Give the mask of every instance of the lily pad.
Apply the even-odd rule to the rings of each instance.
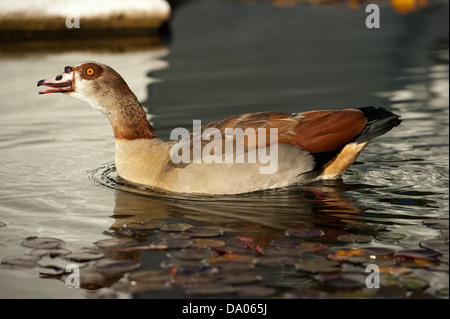
[[[255,268],[255,265],[250,263],[245,263],[239,262],[229,261],[227,262],[223,262],[215,264],[215,266],[219,269],[221,273],[228,272],[242,271],[246,271],[251,270]]]
[[[380,266],[379,264],[379,270],[381,274],[393,275],[396,276],[412,273],[412,269],[406,266],[398,266],[392,265]]]
[[[134,223],[125,224],[124,227],[129,229],[138,230],[153,230],[162,228],[164,225],[163,223],[156,221],[152,221],[148,222],[144,222]]]
[[[163,269],[171,270],[172,274],[181,275],[187,275],[198,274],[205,271],[208,267],[204,262],[195,260],[187,260],[173,259],[163,261],[160,265]]]
[[[180,239],[165,239],[159,240],[153,244],[156,246],[166,246],[168,250],[169,249],[178,249],[190,247],[192,244],[193,243],[192,240],[184,239]]]
[[[225,242],[214,238],[195,238],[191,241],[193,242],[192,247],[195,248],[199,248],[218,247],[223,247],[227,244]]]
[[[200,286],[188,288],[185,292],[187,295],[204,296],[219,295],[228,294],[232,292],[233,290],[231,286],[222,284],[216,284],[212,283],[210,284],[200,285]]]
[[[71,253],[71,251],[66,249],[60,248],[56,248],[52,249],[36,249],[31,251],[30,254],[32,256],[42,257],[47,255],[51,257],[52,258],[59,256],[62,256],[67,255]]]
[[[439,239],[428,239],[430,240],[425,240],[420,243],[420,246],[426,248],[441,252],[448,252],[449,250],[449,243],[447,240]]]
[[[238,285],[249,284],[262,281],[262,277],[252,272],[246,272],[244,273],[233,273],[222,276],[219,279],[220,282],[227,285]]]
[[[442,256],[438,256],[437,259],[442,262],[448,264],[449,264],[449,253],[443,253]]]
[[[223,231],[219,229],[210,228],[204,227],[200,227],[194,226],[194,227],[187,228],[185,232],[193,237],[214,237],[223,235]]]
[[[438,255],[439,257],[440,253],[433,250],[427,249],[415,249],[413,250],[403,250],[399,251],[393,255],[397,258],[410,259],[420,259],[435,260]]]
[[[140,267],[141,266],[138,262],[131,260],[123,260],[107,259],[103,259],[101,260],[95,264],[95,268],[100,272],[108,274],[115,273],[122,273],[134,270]]]
[[[296,239],[275,239],[270,242],[270,245],[277,247],[285,247],[298,248],[301,243],[301,241]]]
[[[441,230],[441,234],[437,237],[440,239],[447,240],[449,240],[449,230],[445,229],[447,230]]]
[[[130,238],[125,238],[115,237],[117,238],[113,238],[100,240],[94,243],[97,247],[108,249],[109,248],[127,247],[132,246],[137,244],[137,243],[134,239]]]
[[[377,239],[388,242],[396,242],[405,238],[406,236],[405,234],[392,232],[380,232],[382,233],[378,234]]]
[[[241,298],[266,298],[271,296],[275,294],[276,290],[272,288],[261,285],[253,284],[251,285],[245,285],[234,287],[234,293],[238,295],[240,299]]]
[[[22,245],[29,248],[42,249],[49,249],[60,248],[64,243],[65,242],[61,240],[56,238],[40,237],[27,237],[22,243]]]
[[[162,227],[160,229],[161,231],[170,232],[182,232],[191,227],[193,227],[193,225],[184,223],[173,223],[171,224],[166,224]]]
[[[373,237],[368,235],[352,234],[344,234],[346,235],[341,235],[337,237],[337,240],[341,242],[350,243],[368,243],[372,241],[373,239]]]
[[[332,287],[343,289],[357,289],[361,288],[366,287],[366,281],[368,274],[359,272],[352,272],[346,271],[348,272],[332,273],[323,273],[315,276],[314,278]]]
[[[322,230],[318,229],[287,229],[285,233],[288,237],[307,238],[312,238],[324,236],[325,234]]]
[[[407,277],[401,277],[400,280],[409,290],[413,290],[424,289],[428,287],[429,287],[429,282],[426,280],[421,278],[409,276]]]
[[[2,259],[2,265],[5,265],[15,269],[18,268],[33,268],[37,266],[38,266],[37,260],[39,259],[35,256],[25,255],[18,255],[16,256],[6,257]]]
[[[69,254],[65,256],[65,258],[71,260],[79,262],[85,262],[100,259],[104,257],[104,254],[96,251],[92,251],[86,250],[84,251],[80,251]]]
[[[442,288],[437,291],[438,295],[443,296],[448,298],[449,296],[449,289],[448,287],[446,288]]]
[[[130,281],[149,282],[161,282],[170,281],[170,280],[173,276],[170,270],[168,269],[164,269],[162,270],[146,270],[134,271],[127,274],[127,276]]]
[[[295,264],[295,268],[298,270],[305,272],[316,274],[317,273],[326,273],[337,272],[341,271],[340,265],[339,261],[333,260],[314,259],[310,259],[305,261],[301,263]]]
[[[276,268],[284,267],[289,261],[289,257],[285,256],[262,256],[264,257],[259,257],[255,259],[255,264],[259,266],[265,267]]]
[[[422,223],[432,228],[443,229],[449,229],[449,219],[430,219],[422,221],[424,222]]]
[[[363,254],[363,250],[361,249],[351,249],[347,250],[341,250],[328,254],[327,257],[328,258],[332,260],[342,261],[346,261],[351,257],[356,256],[360,256]]]
[[[134,281],[128,282],[124,281],[120,281],[115,283],[112,287],[114,289],[121,291],[129,292],[134,293],[140,293],[152,291],[162,291],[167,290],[172,287],[171,286],[169,282],[138,282]]]
[[[166,255],[171,258],[175,258],[189,260],[206,260],[210,258],[216,257],[216,253],[209,249],[182,249],[182,250],[171,252]]]
[[[389,256],[390,256],[394,255],[395,251],[393,249],[382,247],[367,247],[363,248],[363,253],[372,257]]]

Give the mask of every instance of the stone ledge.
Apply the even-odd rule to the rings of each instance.
[[[94,1],[90,0],[79,0],[75,1],[63,0],[41,0],[37,1],[29,0],[2,0],[2,9],[0,12],[0,31],[49,31],[66,30],[69,28],[65,21],[74,22],[79,21],[78,25],[80,29],[113,29],[158,28],[170,18],[171,12],[170,6],[166,0],[135,0],[131,1],[109,0],[98,0]]]

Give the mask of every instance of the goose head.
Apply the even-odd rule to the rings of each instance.
[[[39,91],[39,94],[58,93],[64,93],[89,104],[94,108],[99,110],[107,116],[117,111],[115,108],[131,103],[138,103],[137,99],[124,80],[115,70],[108,66],[94,61],[87,62],[83,62],[73,66],[66,66],[63,72],[53,77],[41,80],[37,84],[37,86],[46,86],[43,90]]]
[[[37,86],[46,86],[38,94],[58,93],[62,93],[88,103],[95,109],[99,110],[108,117],[112,125],[116,138],[125,138],[129,139],[138,138],[150,138],[155,135],[154,131],[146,120],[146,114],[135,95],[128,86],[122,77],[113,69],[107,65],[92,61],[88,61],[72,66],[66,66],[63,72],[53,77],[38,81]]]

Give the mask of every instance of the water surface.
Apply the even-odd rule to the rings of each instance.
[[[64,241],[63,248],[74,252],[87,248],[104,254],[101,260],[134,261],[123,268],[98,266],[99,259],[81,263],[62,256],[48,255],[38,258],[34,267],[12,267],[4,262],[0,270],[0,297],[5,298],[94,298],[102,296],[124,298],[246,297],[309,298],[356,297],[378,298],[431,297],[448,299],[448,5],[429,7],[407,15],[399,15],[388,7],[382,7],[381,29],[366,29],[364,7],[352,10],[345,6],[320,7],[304,5],[278,9],[267,3],[249,4],[237,1],[195,1],[181,5],[175,12],[167,45],[120,51],[73,50],[56,52],[3,53],[0,57],[0,133],[0,222],[0,259],[29,255],[33,249],[22,245],[31,236],[57,238]],[[108,120],[84,103],[63,95],[37,95],[36,81],[61,72],[63,67],[85,60],[95,60],[113,66],[126,80],[145,108],[160,137],[167,138],[174,127],[192,127],[192,119],[201,119],[203,123],[242,113],[262,111],[300,112],[313,109],[335,109],[373,105],[383,106],[402,116],[403,124],[370,144],[341,180],[234,196],[185,196],[134,188],[118,177],[114,169],[114,140]],[[394,266],[393,275],[383,274],[382,290],[361,287],[368,248],[389,249],[375,260],[382,266]],[[62,269],[72,263],[79,264],[85,276],[81,289],[67,289]],[[350,250],[361,260],[341,259],[336,271],[324,271],[322,262],[333,260],[338,252]],[[303,238],[292,236],[292,229],[311,231]],[[358,242],[349,243],[342,235],[365,236]],[[139,281],[124,273],[147,271]],[[105,239],[120,239],[106,248],[97,243]],[[326,277],[336,273],[351,272],[349,285],[346,277]],[[144,228],[155,221],[161,223],[154,230]],[[213,229],[209,234],[193,226]],[[304,270],[312,262],[314,272]],[[416,277],[415,286],[406,280]],[[167,248],[148,248],[164,244]],[[420,252],[406,254],[405,249]]]

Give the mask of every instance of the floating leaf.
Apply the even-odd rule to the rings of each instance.
[[[350,243],[368,243],[372,241],[373,239],[373,237],[368,235],[352,234],[344,234],[346,235],[341,235],[337,237],[337,240],[341,242]]]
[[[405,266],[379,266],[379,272],[382,274],[393,275],[397,276],[411,273],[412,271],[411,269]]]
[[[329,249],[329,248],[326,244],[309,242],[302,242],[297,246],[299,250],[306,252],[310,252],[313,253],[323,250]]]
[[[442,256],[438,256],[437,259],[442,262],[445,263],[447,263],[448,265],[449,261],[449,253],[443,253]]]
[[[449,238],[449,230],[441,230],[441,234],[437,237],[440,239],[447,240],[448,242]]]
[[[225,242],[214,238],[196,238],[192,239],[193,244],[192,245],[193,248],[203,248],[214,247],[218,248],[223,247],[227,244]]]
[[[295,264],[296,269],[301,271],[315,274],[316,273],[322,273],[337,272],[341,271],[340,264],[338,261],[334,260],[311,259],[310,259],[305,261],[301,263]]]
[[[364,246],[363,251],[366,255],[372,256],[370,257],[373,258],[385,256],[390,256],[394,255],[395,251],[393,249],[382,247],[365,247]]]
[[[5,265],[9,266],[12,268],[33,268],[37,266],[38,266],[37,259],[39,259],[35,256],[25,255],[20,255],[16,256],[6,257],[2,259],[2,264]]]
[[[425,259],[415,259],[413,260],[415,265],[422,268],[428,268],[434,265],[435,265],[435,263],[429,260]]]
[[[204,260],[216,257],[218,255],[209,249],[184,249],[182,250],[176,251],[168,253],[168,257],[189,260]]]
[[[247,255],[233,254],[234,253],[231,254],[227,254],[217,257],[209,259],[208,263],[215,263],[231,261],[235,262],[252,263],[253,263],[255,257]]]
[[[254,251],[259,255],[264,255],[264,253],[261,248],[260,245],[256,244],[251,238],[238,236],[237,239],[245,243],[245,247]]]
[[[218,229],[203,227],[198,227],[194,226],[194,227],[187,228],[185,232],[191,236],[196,237],[214,237],[223,235],[223,231]]]
[[[233,290],[231,286],[227,285],[220,284],[216,284],[210,283],[212,284],[200,285],[202,286],[192,287],[189,288],[184,292],[188,295],[204,296],[219,295],[228,294],[232,292]]]
[[[219,269],[221,273],[227,272],[242,271],[246,271],[251,270],[255,268],[254,264],[230,261],[223,261],[225,262],[216,263],[215,266]]]
[[[174,223],[170,224],[167,224],[160,228],[161,231],[170,232],[182,232],[191,227],[193,227],[193,225],[184,223]]]
[[[134,239],[128,238],[123,238],[115,237],[117,238],[113,238],[100,240],[94,243],[97,247],[104,248],[108,249],[109,248],[126,247],[132,246],[137,244],[137,243]]]
[[[425,240],[420,243],[420,246],[426,248],[441,252],[448,252],[449,250],[449,244],[448,240],[438,239],[428,239],[430,240]]]
[[[187,275],[183,274],[175,274],[177,275],[173,277],[171,281],[172,284],[179,287],[196,287],[202,285],[206,285],[211,284],[211,277],[208,275],[198,274],[190,275],[192,274]]]
[[[400,280],[409,290],[413,290],[424,289],[428,287],[429,287],[429,282],[426,280],[421,278],[415,277],[410,276],[412,277],[407,276],[409,277],[401,277]]]
[[[429,219],[424,221],[423,220],[423,224],[432,228],[443,229],[449,229],[449,219]]]
[[[362,255],[363,251],[362,249],[355,249],[351,250],[342,250],[334,252],[335,253],[328,254],[327,258],[334,260],[343,261],[345,261],[349,259],[349,257]]]
[[[38,237],[27,237],[22,243],[22,245],[29,248],[44,249],[49,249],[60,248],[64,243],[65,242],[61,240],[56,238]]]
[[[161,268],[171,270],[172,275],[187,275],[198,274],[202,272],[208,273],[208,266],[202,261],[192,260],[188,260],[173,259],[169,260],[166,260],[161,263]]]
[[[240,297],[238,298],[266,298],[271,296],[275,294],[276,290],[272,288],[261,285],[257,285],[253,284],[254,285],[245,285],[234,287],[234,291],[232,291]]]
[[[403,239],[407,236],[405,234],[390,232],[383,232],[379,234],[378,233],[377,239],[384,241],[391,242],[395,242]]]
[[[36,249],[31,251],[30,254],[32,256],[42,257],[47,255],[51,257],[52,258],[59,256],[63,256],[71,253],[71,251],[66,249],[59,248],[55,248],[53,249]]]
[[[162,291],[167,290],[172,287],[171,286],[169,282],[138,282],[134,281],[128,282],[124,281],[120,281],[115,283],[112,287],[114,289],[121,291],[129,292],[134,293],[140,293],[152,291]]]
[[[270,242],[270,245],[277,247],[285,247],[298,248],[301,243],[301,241],[296,239],[275,239]]]
[[[306,229],[290,229],[286,230],[285,234],[290,237],[307,238],[312,238],[324,236],[325,234],[322,230],[318,229],[308,229],[304,228]]]
[[[161,270],[143,270],[130,272],[127,276],[130,281],[149,282],[163,282],[168,281],[172,278],[172,274],[170,270],[168,269],[165,269]]]
[[[323,299],[326,297],[326,293],[323,291],[319,291],[310,289],[301,288],[299,289],[295,289],[285,293],[283,297],[287,299],[315,299],[315,300],[319,299]]]
[[[393,255],[397,258],[406,259],[422,259],[435,260],[438,255],[439,257],[440,253],[432,250],[426,249],[418,249],[416,250],[403,250],[398,252]]]
[[[67,255],[64,257],[67,259],[79,262],[85,262],[100,259],[104,257],[104,254],[97,251],[82,250],[82,251],[75,252]]]
[[[160,247],[164,246],[168,249],[177,249],[186,248],[191,246],[193,242],[191,240],[185,239],[180,239],[182,238],[178,239],[164,239],[158,240],[155,244],[154,242],[154,246],[160,246]]]
[[[140,263],[137,262],[132,260],[123,260],[107,259],[103,259],[101,260],[95,264],[95,268],[99,271],[103,273],[121,273],[131,271],[140,267]]]
[[[125,224],[124,227],[127,228],[135,230],[153,230],[158,229],[164,226],[164,224],[160,222],[156,221],[151,221],[149,222],[145,222],[133,223]]]
[[[236,273],[228,274],[225,276],[221,276],[218,280],[224,284],[231,285],[238,285],[249,284],[261,281],[262,277],[252,272],[247,272],[243,273]]]
[[[0,221],[0,228],[7,226],[6,225],[6,223],[2,221]]]
[[[268,267],[272,267],[277,268],[284,267],[287,259],[289,258],[285,256],[263,256],[265,257],[260,257],[255,259],[255,264],[259,266]]]
[[[442,288],[437,291],[438,295],[443,296],[448,298],[449,296],[449,289],[448,287],[446,288]]]
[[[336,288],[345,289],[356,289],[366,287],[366,279],[369,274],[358,272],[351,272],[347,272],[333,273],[323,273],[315,276],[314,278],[328,285]]]

